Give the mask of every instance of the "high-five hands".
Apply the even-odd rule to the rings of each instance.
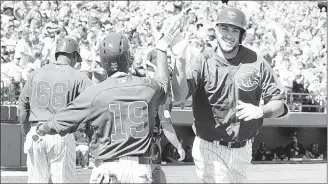
[[[263,113],[263,109],[261,107],[257,106],[254,105],[249,103],[245,103],[239,100],[236,108],[238,112],[237,111],[236,115],[238,119],[243,119],[245,121],[250,121],[250,120],[262,118],[264,114]]]
[[[167,20],[162,29],[161,33],[161,37],[157,43],[156,46],[157,49],[164,51],[166,51],[168,48],[172,43],[172,42],[175,38],[180,32],[181,27],[182,17],[181,15],[177,15],[173,17],[168,21],[169,20]]]

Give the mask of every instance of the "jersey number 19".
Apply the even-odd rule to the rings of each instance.
[[[111,114],[113,114],[114,123],[113,126],[113,130],[111,136],[112,141],[115,141],[124,140],[128,137],[131,136],[134,138],[141,138],[145,137],[149,133],[148,114],[148,105],[146,102],[142,101],[136,101],[134,102],[130,102],[123,105],[125,106],[127,105],[128,110],[126,116],[128,117],[122,117],[121,108],[121,104],[110,104],[109,106],[109,110]],[[126,125],[127,124],[132,125],[129,130],[128,129],[125,133],[124,125]]]

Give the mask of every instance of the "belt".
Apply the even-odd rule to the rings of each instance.
[[[218,141],[210,141],[208,142],[216,143],[220,145],[225,146],[229,148],[240,148],[244,147],[247,143],[247,142],[252,141],[253,143],[254,138],[248,140],[244,140],[240,142],[234,142]]]
[[[219,141],[219,145],[227,146],[229,148],[241,148],[245,146],[248,140],[244,140],[246,141],[236,142],[231,142]]]
[[[106,159],[102,161],[105,162],[120,162],[118,161],[123,160],[138,161],[139,163],[140,164],[152,164],[152,160],[151,157],[135,156],[125,156],[123,157],[111,159]]]

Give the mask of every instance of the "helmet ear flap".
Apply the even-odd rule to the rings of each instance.
[[[247,33],[246,35],[246,31],[242,29],[240,34],[239,43],[239,44],[243,44],[241,43],[245,40]]]

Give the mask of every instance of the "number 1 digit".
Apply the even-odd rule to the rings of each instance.
[[[124,140],[126,139],[126,136],[127,134],[123,132],[123,125],[121,115],[120,105],[118,104],[111,104],[110,103],[109,108],[110,113],[113,113],[114,124],[114,128],[111,135],[111,138],[113,141]]]

